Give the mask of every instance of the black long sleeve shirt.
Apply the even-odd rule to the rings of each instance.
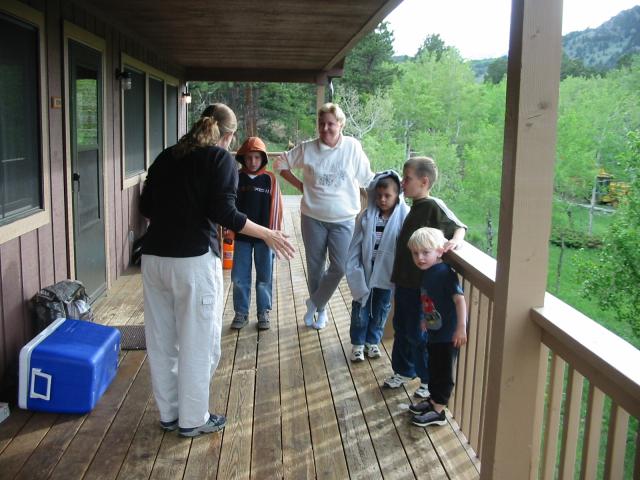
[[[210,247],[216,256],[220,256],[216,224],[238,231],[245,227],[247,216],[236,209],[236,192],[238,181],[238,171],[236,162],[227,151],[217,147],[208,147],[198,148],[182,158],[175,158],[171,147],[162,152],[149,169],[140,201],[139,211],[151,221],[143,243],[142,253],[166,257],[190,257],[204,255]]]

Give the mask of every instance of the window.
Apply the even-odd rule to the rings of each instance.
[[[125,65],[125,70],[131,77],[132,88],[124,91],[124,128],[125,150],[125,172],[127,176],[145,171],[145,74]]]
[[[178,135],[178,87],[168,84],[166,86],[167,124],[167,146],[173,145],[177,143]]]
[[[40,93],[39,67],[40,63],[39,32],[37,28],[0,13],[0,225],[5,225],[40,211],[44,208],[42,168],[42,142],[40,126]]]
[[[164,148],[165,142],[164,111],[164,84],[162,80],[149,77],[149,162],[151,164]]]
[[[178,127],[178,80],[158,70],[123,53],[121,68],[131,76],[132,89],[122,91],[122,98],[123,168],[124,174],[123,185],[125,189],[138,184],[144,177],[146,169],[165,148],[176,143]]]
[[[20,2],[0,2],[0,244],[21,236],[50,222],[49,151],[46,83],[44,79],[46,74],[44,34],[45,23],[44,14]]]

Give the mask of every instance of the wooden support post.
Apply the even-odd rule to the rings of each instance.
[[[537,445],[533,445],[536,404],[541,398],[538,386],[539,359],[541,348],[540,331],[530,318],[531,308],[543,305],[546,285],[556,138],[557,109],[561,53],[562,0],[512,0],[510,47],[508,65],[506,113],[498,252],[496,276],[494,320],[491,332],[491,351],[488,378],[486,414],[483,434],[481,479],[523,479],[537,477],[537,469],[532,460]]]
[[[316,112],[318,111],[321,106],[325,103],[325,96],[326,86],[323,82],[322,84],[317,84],[316,89],[317,87],[316,104]]]

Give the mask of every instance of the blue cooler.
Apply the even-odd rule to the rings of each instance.
[[[19,406],[24,409],[63,413],[85,413],[91,411],[116,375],[120,345],[120,331],[115,328],[84,321],[61,318],[55,321],[21,349],[19,367]]]

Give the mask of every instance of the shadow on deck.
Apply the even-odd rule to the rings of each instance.
[[[349,329],[351,297],[344,281],[330,302],[330,325],[321,332],[305,327],[302,317],[307,293],[303,246],[300,234],[298,201],[287,199],[284,224],[297,246],[297,255],[291,262],[277,261],[271,330],[258,332],[255,326],[255,310],[250,313],[251,323],[239,332],[228,329],[233,315],[229,273],[225,272],[225,303],[222,340],[222,357],[211,386],[211,411],[227,413],[228,423],[225,432],[188,440],[159,430],[157,410],[151,394],[149,369],[145,351],[122,351],[118,375],[96,407],[88,416],[28,412],[13,406],[10,418],[0,425],[0,478],[42,478],[171,478],[400,478],[479,478],[478,462],[453,419],[444,427],[417,428],[411,425],[407,407],[417,386],[416,380],[403,389],[390,390],[381,388],[384,378],[392,373],[390,365],[391,342],[385,342],[382,358],[353,364],[348,360],[350,352]],[[106,324],[143,324],[142,288],[139,270],[133,268],[117,280],[110,291],[94,306],[98,322]]]

